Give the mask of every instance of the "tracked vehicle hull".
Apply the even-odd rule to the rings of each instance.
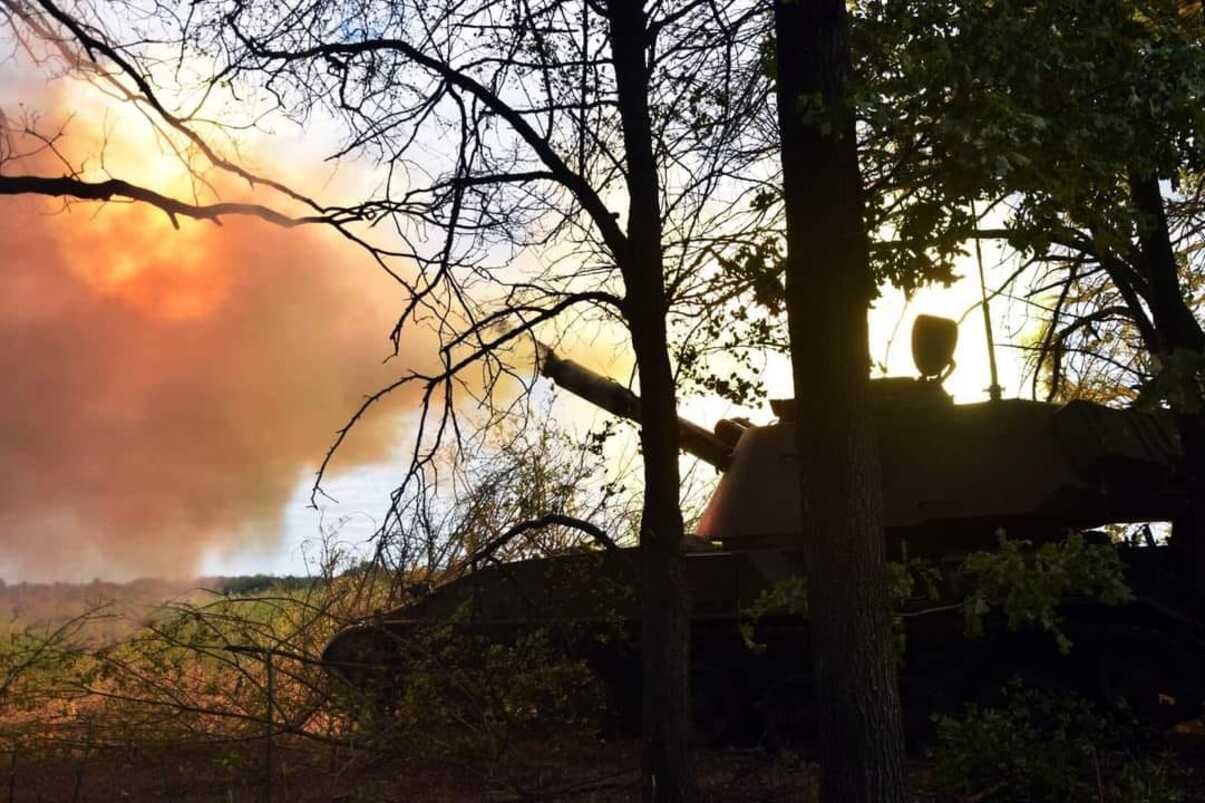
[[[1181,605],[1183,598],[1165,578],[1175,575],[1174,556],[1168,547],[1124,548],[1123,554],[1137,599],[1124,607],[1069,600],[1060,613],[1074,649],[1064,657],[1048,632],[1009,632],[1003,621],[989,618],[983,637],[967,639],[961,609],[927,612],[933,603],[918,600],[904,607],[902,632],[907,644],[900,675],[907,718],[914,737],[925,734],[930,713],[985,699],[1015,674],[1032,683],[1057,685],[1111,705],[1122,700],[1140,717],[1160,727],[1198,715],[1205,696],[1201,673],[1205,657],[1205,631]],[[637,726],[640,695],[640,628],[637,578],[638,549],[607,555],[600,553],[537,559],[494,566],[445,585],[420,602],[339,634],[328,646],[323,659],[346,680],[362,688],[404,683],[404,646],[418,628],[455,619],[457,629],[506,643],[539,628],[568,654],[585,659],[608,692],[612,728],[629,729]],[[759,550],[743,553],[719,551],[684,554],[692,598],[692,655],[696,738],[702,743],[725,741],[796,744],[811,735],[811,701],[807,623],[801,616],[763,616],[752,629],[752,649],[741,629],[742,613],[772,584],[766,564],[779,581],[802,569],[802,554],[778,550]]]

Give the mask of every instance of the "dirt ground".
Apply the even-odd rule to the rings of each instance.
[[[563,801],[578,803],[619,803],[640,799],[637,783],[638,745],[632,740],[608,743],[577,737],[514,745],[505,763],[421,759],[392,754],[349,753],[344,747],[287,741],[273,742],[271,781],[265,771],[269,759],[265,740],[236,743],[180,745],[151,750],[98,751],[87,757],[77,755],[39,760],[10,755],[0,759],[0,801],[15,803],[108,803],[118,801],[201,803],[396,803],[529,803]],[[749,803],[806,803],[815,799],[816,767],[795,755],[753,749],[700,750],[697,759],[704,800]],[[1188,803],[1205,803],[1205,727],[1198,726],[1170,737],[1177,759],[1176,774]],[[918,803],[933,800],[923,792],[924,760],[918,756],[913,763]]]
[[[265,743],[255,743],[187,746],[153,751],[98,752],[88,757],[65,756],[55,760],[8,760],[0,765],[0,799],[20,803],[107,803],[111,801],[158,801],[243,803],[328,801],[340,803],[428,803],[554,801],[608,803],[638,799],[637,748],[635,742],[562,744],[555,741],[517,747],[505,765],[410,759],[394,755],[347,755],[345,750],[321,745],[273,744],[271,790],[267,784]],[[814,769],[795,758],[752,750],[702,751],[697,758],[707,801],[810,801]]]

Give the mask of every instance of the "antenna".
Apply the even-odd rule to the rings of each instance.
[[[988,388],[989,398],[993,401],[999,401],[1002,396],[1002,389],[998,381],[998,374],[995,353],[993,332],[980,240],[978,236],[979,217],[976,210],[974,201],[971,201],[971,209],[975,222],[975,232],[974,240],[981,291],[981,304],[989,362],[991,383]]]

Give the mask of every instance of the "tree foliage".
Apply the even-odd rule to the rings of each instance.
[[[868,128],[883,138],[883,164],[893,165],[901,153],[912,154],[899,186],[905,199],[893,208],[902,243],[992,237],[1006,241],[1034,270],[1024,276],[1029,298],[1047,327],[1036,351],[1035,392],[1040,374],[1048,380],[1051,394],[1128,395],[1158,372],[1151,356],[1171,353],[1174,338],[1194,338],[1201,329],[1190,317],[1200,295],[1187,258],[1199,228],[1193,186],[1202,166],[1202,96],[1205,92],[1205,57],[1200,6],[1170,1],[1089,0],[1069,3],[1010,2],[969,5],[927,1],[914,4],[861,3],[860,30],[876,85],[867,88]],[[1149,242],[1152,231],[1166,225],[1181,255],[1178,267],[1164,268]],[[1166,199],[1168,224],[1157,219],[1163,212],[1140,198],[1157,179],[1170,180],[1173,191]],[[1001,223],[993,227],[968,214],[975,201],[981,214]]]

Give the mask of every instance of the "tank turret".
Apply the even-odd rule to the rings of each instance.
[[[1176,471],[1181,455],[1177,430],[1169,415],[1114,409],[1083,401],[1062,405],[1015,399],[956,405],[940,385],[952,366],[957,327],[948,320],[921,315],[913,332],[913,354],[922,378],[893,377],[871,380],[871,399],[878,436],[887,529],[919,539],[982,535],[992,539],[999,528],[1021,537],[1114,523],[1173,519],[1188,503]],[[713,433],[680,418],[682,448],[725,472],[701,519],[697,535],[731,549],[796,546],[801,528],[794,441],[795,406],[792,400],[774,400],[771,406],[779,421],[763,427],[725,418]],[[641,399],[627,388],[543,347],[540,372],[561,387],[615,415],[637,421]]]

